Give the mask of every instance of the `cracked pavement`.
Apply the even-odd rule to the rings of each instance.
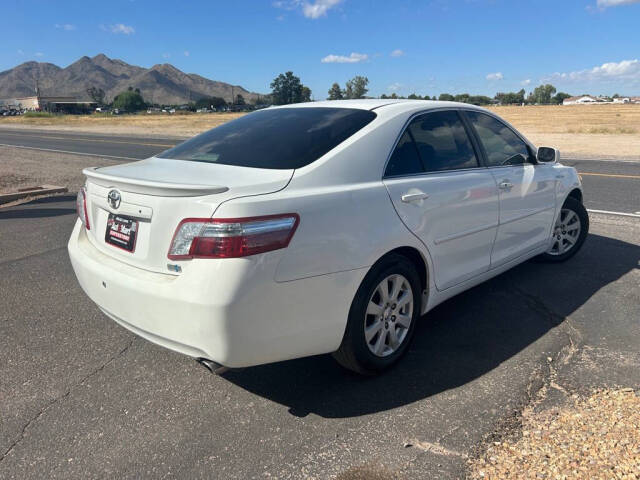
[[[518,431],[520,414],[524,408],[542,408],[562,402],[570,395],[605,386],[640,386],[640,221],[591,215],[591,233],[582,251],[566,264],[552,265],[529,262],[448,301],[423,318],[410,351],[401,365],[379,378],[361,378],[340,369],[328,355],[228,372],[221,377],[213,376],[190,359],[139,339],[103,316],[78,288],[64,246],[75,220],[74,197],[59,197],[0,210],[0,365],[0,478],[246,478],[353,478],[358,471],[385,470],[390,478],[464,478],[467,462],[487,441]]]

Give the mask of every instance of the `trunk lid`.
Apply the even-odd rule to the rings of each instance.
[[[273,170],[157,158],[152,158],[132,163],[99,168],[88,168],[83,171],[87,178],[87,206],[90,228],[87,233],[91,243],[103,253],[135,267],[162,273],[176,274],[166,266],[177,262],[168,261],[167,254],[175,229],[183,218],[210,218],[222,202],[243,196],[267,194],[283,189],[289,182],[294,170]],[[138,222],[134,248],[132,252],[108,243],[105,238],[110,214],[131,218]],[[108,200],[111,191],[117,192],[114,199]],[[119,194],[119,203],[115,201]]]

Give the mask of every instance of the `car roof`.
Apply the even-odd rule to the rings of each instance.
[[[465,108],[485,110],[473,105],[457,102],[426,100],[398,99],[354,99],[352,100],[331,100],[291,104],[273,107],[271,108],[307,108],[320,107],[343,108],[349,108],[367,110],[373,110],[380,114],[385,110],[392,110],[394,114],[405,112],[411,112],[417,110],[424,110],[449,107],[450,108]]]

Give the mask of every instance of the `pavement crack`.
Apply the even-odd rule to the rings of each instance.
[[[68,397],[76,388],[84,384],[89,379],[102,371],[110,364],[125,354],[133,344],[135,337],[133,337],[127,344],[127,345],[101,365],[83,377],[77,382],[73,384],[61,395],[53,399],[36,413],[33,417],[28,420],[22,428],[20,434],[12,443],[9,447],[0,457],[0,463],[21,443],[25,436],[27,429],[43,415],[48,410],[56,404]]]
[[[413,447],[423,451],[445,456],[453,456],[462,458],[467,460],[468,455],[459,451],[450,449],[443,446],[438,442],[432,442],[415,440],[404,443],[406,448]]]

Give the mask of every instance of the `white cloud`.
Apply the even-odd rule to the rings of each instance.
[[[273,2],[273,7],[289,10],[300,9],[305,17],[313,19],[317,19],[326,16],[329,10],[335,7],[344,0],[317,0],[313,1],[299,0],[277,0]]]
[[[397,50],[393,50],[390,55],[392,57],[399,57],[404,56],[404,51],[400,49],[395,49]]]
[[[526,79],[520,82],[521,86],[529,86],[531,83],[532,82],[531,79]]]
[[[625,5],[636,3],[640,3],[640,0],[597,0],[597,6],[600,8],[604,9],[604,8],[620,6]]]
[[[302,7],[304,16],[308,18],[316,19],[327,15],[328,10],[334,7],[339,4],[343,0],[317,0],[313,3],[304,2]]]
[[[366,54],[352,52],[349,56],[337,55],[330,54],[320,60],[323,63],[359,63],[367,60],[370,57]]]
[[[55,24],[55,28],[57,29],[61,29],[67,31],[72,31],[76,29],[76,26],[72,24]]]
[[[403,84],[396,82],[387,87],[388,90],[392,92],[396,92],[400,90],[403,86]]]
[[[631,60],[625,60],[618,62],[610,62],[588,69],[563,73],[557,72],[549,76],[542,79],[542,81],[562,81],[575,82],[606,81],[617,80],[622,81],[635,80],[640,81],[640,60],[635,59]]]
[[[188,57],[190,56],[190,52],[187,50],[186,50],[183,52],[184,56]]]
[[[171,57],[171,54],[169,53],[163,53],[162,56],[163,58],[167,59]]]
[[[504,77],[502,73],[500,72],[497,72],[493,73],[489,73],[486,77],[487,80],[492,81],[496,81],[503,80]]]
[[[24,55],[24,51],[22,49],[18,49],[17,52],[19,55]]]
[[[100,25],[100,28],[105,31],[108,31],[115,34],[122,34],[129,35],[135,33],[134,27],[130,26],[121,23],[106,26],[104,25]]]
[[[37,57],[43,57],[44,55],[44,53],[40,52],[36,52],[35,55]]]

